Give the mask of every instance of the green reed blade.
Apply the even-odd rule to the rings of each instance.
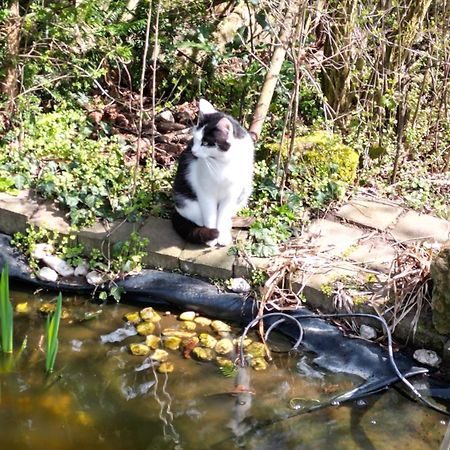
[[[13,311],[10,299],[9,284],[9,271],[8,266],[6,263],[2,270],[0,281],[0,315],[1,337],[1,345],[3,353],[13,353]]]
[[[59,293],[56,306],[54,313],[47,317],[46,328],[46,356],[45,367],[47,373],[52,373],[53,371],[57,353],[58,349],[58,337],[60,321],[61,317],[62,305],[62,295],[63,294]]]

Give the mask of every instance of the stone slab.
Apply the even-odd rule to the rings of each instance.
[[[111,251],[110,246],[118,242],[123,242],[129,240],[131,233],[138,230],[139,224],[130,223],[122,221],[116,221],[118,222],[109,223],[95,222],[92,226],[84,228],[77,232],[77,236],[78,242],[84,245],[87,256],[94,248],[99,249],[103,254],[108,255]]]
[[[171,269],[179,268],[179,258],[185,246],[185,241],[176,233],[171,224],[170,220],[153,217],[148,217],[138,231],[141,237],[149,239],[148,254],[144,259],[144,263],[150,267],[157,267]]]
[[[377,201],[360,199],[355,199],[341,207],[336,214],[339,217],[358,224],[383,231],[393,224],[403,211],[403,209],[399,206]]]
[[[319,219],[312,222],[306,232],[306,238],[310,238],[313,245],[317,247],[317,252],[325,252],[329,255],[338,255],[346,251],[350,247],[356,244],[359,239],[364,236],[364,232],[357,228],[340,224],[340,223],[325,219]]]
[[[268,266],[270,262],[269,258],[251,257],[247,260],[246,258],[240,256],[235,259],[233,267],[233,277],[237,277],[250,278],[253,268],[258,269],[265,270]]]
[[[61,234],[65,235],[69,235],[71,228],[70,223],[66,219],[65,214],[61,210],[57,209],[55,205],[49,202],[42,202],[34,212],[30,218],[29,222],[34,225],[45,229],[55,231]]]
[[[394,243],[380,237],[374,237],[369,240],[356,246],[356,247],[346,254],[347,258],[352,261],[359,263],[364,267],[385,273],[389,272],[393,261],[397,254]]]
[[[35,212],[39,206],[33,195],[27,190],[22,190],[16,196],[1,192],[0,193],[0,232],[12,235],[17,232],[25,232],[29,219]]]
[[[180,269],[185,272],[191,274],[196,274],[208,278],[218,278],[225,279],[230,278],[233,274],[233,267],[235,255],[228,255],[229,247],[221,247],[211,248],[187,243],[179,258]]]
[[[450,222],[446,220],[437,218],[433,216],[421,214],[414,211],[408,211],[405,215],[401,216],[397,223],[388,230],[393,237],[399,241],[428,241],[445,242],[450,239]]]

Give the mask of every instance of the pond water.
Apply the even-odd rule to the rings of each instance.
[[[97,305],[82,297],[65,297],[64,307],[69,310],[69,318],[61,321],[59,350],[54,373],[49,379],[44,375],[44,354],[42,350],[42,338],[45,320],[38,310],[41,304],[55,298],[48,294],[30,294],[16,289],[12,294],[13,304],[28,302],[29,313],[15,315],[15,349],[19,348],[24,335],[28,336],[28,345],[13,371],[0,374],[0,401],[1,449],[59,450],[68,449],[229,449],[233,448],[268,449],[438,449],[447,427],[447,418],[412,402],[393,389],[358,402],[330,407],[308,414],[260,427],[266,421],[292,413],[291,400],[313,402],[326,399],[360,384],[361,380],[322,372],[308,364],[308,355],[274,354],[274,362],[267,371],[248,370],[251,392],[238,397],[230,393],[235,389],[235,379],[224,376],[214,363],[184,359],[179,351],[169,351],[176,370],[169,374],[160,374],[151,367],[145,368],[145,358],[129,354],[128,343],[142,341],[142,337],[129,337],[121,342],[102,342],[102,337],[123,326],[123,315],[140,308],[124,304]],[[164,326],[174,326],[176,318],[172,315],[163,317]],[[92,320],[84,320],[86,311],[91,313]],[[250,427],[254,430],[242,436]]]

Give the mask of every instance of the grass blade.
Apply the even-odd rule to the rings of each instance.
[[[60,292],[57,299],[56,307],[54,313],[48,316],[46,324],[46,359],[45,364],[46,372],[50,374],[54,371],[54,366],[58,349],[58,337],[59,329],[62,307],[62,295]]]
[[[13,311],[10,299],[9,284],[9,271],[8,266],[6,263],[2,271],[0,281],[0,315],[1,337],[1,345],[3,353],[13,353]]]

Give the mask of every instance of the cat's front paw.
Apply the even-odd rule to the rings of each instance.
[[[218,244],[218,239],[212,239],[214,240],[207,241],[206,244],[207,246],[214,247]]]
[[[232,244],[232,236],[230,232],[220,232],[219,236],[217,240],[217,244],[221,246],[228,246]]]

